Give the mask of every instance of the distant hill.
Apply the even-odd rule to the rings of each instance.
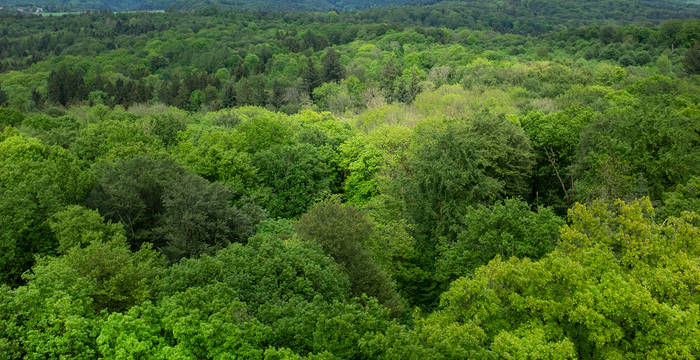
[[[407,5],[433,5],[434,11],[443,12],[447,8],[463,9],[473,17],[477,17],[481,14],[500,15],[507,17],[545,17],[549,15],[563,16],[575,22],[579,20],[583,22],[605,19],[617,20],[652,21],[670,18],[700,17],[700,0],[501,0],[497,1],[485,0],[442,1],[438,0],[213,0],[0,0],[0,6],[9,7],[43,7],[45,11],[57,12],[64,11],[107,10],[116,11],[139,10],[188,10],[204,8],[212,8],[251,11],[341,11],[391,7]]]
[[[118,11],[135,10],[152,10],[161,9],[186,10],[209,7],[224,9],[267,11],[310,11],[355,10],[379,7],[428,4],[436,2],[436,0],[381,0],[377,1],[363,0],[0,0],[0,6],[25,7],[42,7],[46,11],[63,11],[106,10]]]
[[[362,0],[148,0],[142,5],[146,8],[153,9],[157,8],[162,9],[185,10],[209,7],[225,9],[269,11],[306,11],[357,10],[380,7],[387,7],[409,5],[423,5],[437,2],[439,0],[382,0],[378,1]]]
[[[55,11],[53,12],[66,11],[97,10],[111,10],[115,11],[120,10],[136,9],[146,2],[142,0],[34,0],[0,0],[0,6],[9,6],[29,8],[30,7],[41,7],[46,11]]]

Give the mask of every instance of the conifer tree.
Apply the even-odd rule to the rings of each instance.
[[[399,72],[392,59],[390,57],[384,66],[380,80],[379,86],[388,102],[392,102],[394,98],[395,88],[395,81],[397,77]]]
[[[302,90],[306,92],[310,95],[312,94],[314,89],[320,85],[321,79],[319,74],[315,66],[312,58],[308,56],[307,60],[307,64],[302,70],[301,79],[302,77]]]
[[[688,74],[700,74],[700,43],[696,42],[694,46],[687,51],[683,61],[684,68]]]
[[[408,96],[405,102],[410,104],[414,101],[417,95],[421,90],[418,77],[415,71],[412,71],[412,76],[408,86],[407,93]]]
[[[74,101],[84,99],[87,95],[86,89],[82,74],[78,71],[74,71],[65,66],[63,66],[56,70],[51,72],[48,78],[47,85],[49,100],[59,104],[65,106]]]
[[[223,108],[230,108],[236,106],[236,101],[237,97],[235,85],[233,84],[228,84],[230,85],[226,86],[221,96],[221,104]]]
[[[323,68],[323,82],[337,82],[343,78],[345,73],[344,69],[340,63],[339,57],[337,53],[333,48],[329,48],[322,60]]]
[[[7,94],[3,91],[2,87],[0,87],[0,106],[2,106],[6,104],[8,100],[8,98]]]
[[[271,92],[269,102],[272,105],[278,110],[284,103],[284,88],[279,81],[275,80],[273,83]]]
[[[396,87],[395,93],[391,94],[392,99],[398,100],[400,102],[409,103],[409,101],[408,101],[410,97],[408,89],[404,80],[401,80]]]

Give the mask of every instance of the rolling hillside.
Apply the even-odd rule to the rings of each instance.
[[[168,9],[185,10],[209,7],[225,9],[247,10],[304,11],[355,10],[379,7],[426,4],[436,2],[432,0],[388,0],[378,1],[356,0],[196,0],[192,1],[182,0],[40,0],[36,1],[20,0],[0,0],[0,6],[11,7],[42,7],[46,11],[56,12],[63,11],[108,10],[114,11]]]
[[[496,2],[476,0],[441,2],[437,0],[381,0],[377,1],[363,0],[0,0],[0,5],[7,8],[20,7],[42,7],[46,11],[56,12],[62,11],[109,10],[115,11],[138,10],[187,10],[210,7],[214,8],[253,11],[329,11],[334,10],[343,11],[411,5],[423,5],[436,4],[438,12],[446,3],[460,8],[466,8],[473,12],[490,12],[494,11],[507,15],[530,15],[534,16],[549,15],[559,15],[565,11],[570,18],[585,20],[580,14],[586,13],[585,19],[628,17],[655,19],[692,17],[700,14],[700,7],[696,0],[688,1],[666,0],[662,1],[644,0],[623,0],[619,1],[601,0],[571,1],[539,0],[526,1],[510,0]]]

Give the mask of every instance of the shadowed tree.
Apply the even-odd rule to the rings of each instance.
[[[700,42],[696,42],[691,48],[687,50],[686,54],[683,60],[683,65],[686,72],[691,75],[696,74],[700,74]]]
[[[301,76],[302,84],[301,82],[302,90],[311,96],[313,94],[313,90],[321,84],[321,77],[318,72],[311,57],[308,57],[306,66],[303,67],[301,71]]]
[[[333,257],[341,266],[350,279],[352,292],[356,295],[366,294],[375,297],[382,303],[391,309],[395,315],[399,315],[404,309],[400,298],[387,274],[375,263],[366,247],[372,230],[372,224],[364,212],[350,205],[344,205],[336,199],[330,199],[314,205],[307,213],[302,216],[296,226],[297,232],[302,239],[318,243],[326,253]]]
[[[179,167],[171,159],[161,159],[148,156],[143,156],[124,160],[113,165],[105,165],[98,169],[98,181],[90,196],[88,203],[91,207],[96,208],[108,219],[121,222],[125,227],[127,236],[133,249],[137,249],[147,242],[152,244],[166,254],[169,260],[174,261],[184,257],[194,257],[204,253],[212,253],[232,242],[245,242],[253,232],[255,224],[263,213],[259,211],[244,213],[228,203],[232,197],[230,190],[222,184],[212,183]]]
[[[8,101],[9,99],[6,92],[3,90],[1,86],[0,87],[0,106],[4,106]]]
[[[340,63],[339,55],[337,53],[333,48],[329,48],[326,53],[322,59],[323,71],[323,82],[337,82],[343,79],[345,72],[343,67]]]
[[[65,66],[63,66],[56,70],[52,71],[49,76],[47,81],[48,97],[50,101],[65,106],[73,102],[85,99],[87,95],[87,90],[84,82],[82,73],[78,70],[72,70]]]

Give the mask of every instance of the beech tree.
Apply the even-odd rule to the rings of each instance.
[[[452,120],[426,123],[417,128],[413,144],[411,164],[411,176],[405,179],[405,196],[407,209],[420,235],[433,244],[437,237],[449,235],[452,224],[456,224],[466,206],[478,204],[490,204],[499,199],[509,196],[516,196],[526,193],[527,181],[532,162],[530,143],[521,128],[508,120],[487,114],[481,114],[472,119]]]
[[[528,203],[515,199],[506,199],[487,207],[481,204],[469,207],[466,211],[463,220],[453,226],[459,229],[455,241],[443,240],[438,245],[438,255],[435,277],[444,284],[470,273],[478,267],[486,264],[497,255],[506,260],[512,257],[537,259],[552,251],[559,242],[559,226],[563,225],[563,221],[555,215],[550,208],[542,208],[532,211]]]
[[[258,166],[257,179],[262,187],[263,197],[262,204],[270,213],[271,217],[292,217],[300,215],[315,201],[325,194],[329,193],[332,179],[332,171],[320,149],[306,143],[289,145],[276,145],[267,150],[261,151],[254,156],[253,161]]]
[[[244,213],[231,205],[231,191],[220,184],[210,183],[204,179],[188,172],[176,165],[172,160],[146,156],[136,157],[113,164],[106,164],[99,169],[97,184],[93,189],[88,200],[90,206],[97,209],[109,220],[122,223],[126,230],[127,237],[133,249],[138,249],[145,243],[149,243],[166,254],[172,262],[184,257],[195,257],[205,253],[212,253],[232,242],[245,242],[254,231],[254,225],[264,216],[264,212],[257,210]]]
[[[358,296],[365,294],[376,297],[382,303],[392,309],[395,315],[400,315],[403,310],[403,305],[390,280],[385,271],[373,261],[367,247],[372,228],[372,225],[364,213],[350,205],[343,205],[336,200],[332,199],[315,204],[307,213],[302,216],[296,226],[296,230],[301,238],[319,244],[324,251],[335,259],[349,276],[352,293]]]
[[[35,139],[17,134],[14,128],[8,128],[0,137],[0,218],[0,249],[0,279],[3,283],[16,284],[21,282],[20,275],[32,265],[35,256],[52,254],[58,245],[56,239],[50,229],[51,217],[65,206],[83,201],[89,184],[88,177],[81,170],[76,158],[64,149],[57,146],[48,146]]]
[[[410,357],[414,353],[435,354],[439,358],[461,357],[504,358],[524,356],[567,359],[654,356],[665,358],[692,359],[697,345],[698,294],[696,290],[700,257],[698,214],[690,213],[658,223],[649,198],[627,203],[618,201],[611,205],[599,201],[587,206],[577,204],[569,212],[570,224],[561,229],[561,246],[538,261],[514,258],[507,260],[497,257],[471,275],[457,279],[441,297],[440,306],[436,312],[418,321],[415,329],[407,332],[398,331],[380,338],[387,352]]]

